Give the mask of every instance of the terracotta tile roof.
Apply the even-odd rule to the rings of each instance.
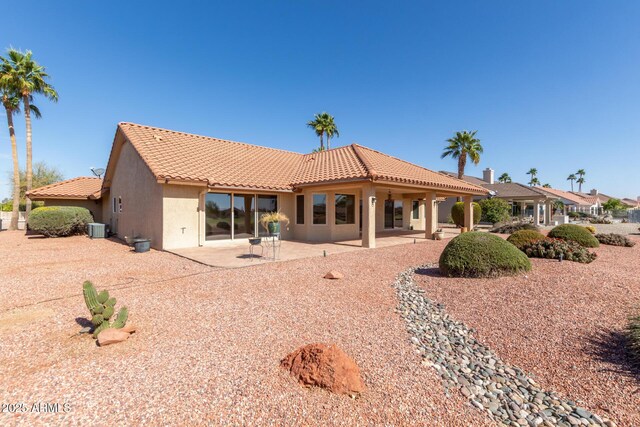
[[[291,190],[291,181],[302,155],[286,151],[157,128],[129,123],[120,123],[119,127],[147,164],[157,179],[166,179],[186,181],[200,181],[212,186],[237,187],[273,190]]]
[[[583,197],[567,191],[556,189],[551,188],[537,187],[538,190],[544,192],[552,194],[562,198],[571,202],[577,205],[590,206],[593,204],[587,200]]]
[[[640,201],[628,198],[624,198],[620,201],[630,207],[640,207]]]
[[[95,177],[78,177],[34,189],[26,193],[28,197],[33,200],[41,198],[80,199],[99,199],[101,195],[102,179]]]
[[[356,144],[316,153],[304,155],[287,151],[196,135],[129,123],[119,123],[119,130],[135,148],[158,180],[168,180],[201,182],[210,186],[229,187],[283,191],[291,191],[298,186],[328,182],[351,180],[380,180],[461,191],[476,194],[486,194],[484,188],[418,166]],[[110,173],[107,167],[107,180]]]

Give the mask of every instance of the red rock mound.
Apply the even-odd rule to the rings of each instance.
[[[286,369],[305,386],[317,386],[329,389],[332,392],[340,394],[350,394],[363,392],[365,388],[357,365],[351,358],[335,345],[329,346],[319,343],[304,346],[287,355],[281,362],[281,366]]]

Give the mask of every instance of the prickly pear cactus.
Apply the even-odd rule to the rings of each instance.
[[[128,311],[127,307],[121,307],[116,316],[115,321],[109,322],[115,311],[116,298],[110,297],[107,289],[98,293],[93,284],[86,280],[83,284],[83,293],[86,305],[92,315],[91,322],[94,326],[93,337],[96,338],[99,333],[105,329],[110,328],[121,328],[125,326],[128,318]]]

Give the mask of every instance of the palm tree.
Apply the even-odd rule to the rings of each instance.
[[[449,156],[458,160],[458,178],[462,179],[464,175],[465,165],[466,167],[467,157],[476,165],[480,162],[480,155],[484,151],[479,139],[475,138],[477,131],[468,132],[466,131],[461,132],[456,132],[455,137],[445,140],[449,143],[445,148],[441,156],[443,159]]]
[[[11,143],[13,166],[13,201],[11,218],[8,230],[16,230],[18,227],[19,215],[20,193],[19,165],[18,158],[17,145],[13,120],[13,115],[18,111],[20,99],[13,93],[9,87],[2,87],[2,103],[6,111],[7,121]]]
[[[498,182],[503,183],[511,183],[512,181],[512,180],[508,173],[504,172],[506,173],[501,174],[499,178],[498,177]]]
[[[579,184],[579,192],[582,192],[581,187],[584,182],[585,182],[584,177],[585,174],[586,176],[586,172],[584,169],[580,169],[575,173],[577,174],[579,178],[575,181]]]
[[[30,103],[34,94],[40,94],[55,102],[57,101],[58,95],[54,88],[47,82],[49,75],[45,72],[45,68],[33,60],[31,51],[22,52],[14,49],[9,49],[8,54],[8,58],[2,58],[2,69],[0,73],[3,82],[13,88],[22,99],[26,129],[26,181],[27,191],[31,190],[32,186],[32,135],[31,114],[32,110]],[[26,216],[28,219],[31,209],[31,200],[27,198],[26,205]]]
[[[551,188],[551,185],[548,183],[544,183],[546,184],[542,185],[543,188]]]
[[[577,178],[575,174],[570,174],[567,178],[567,180],[571,181],[571,189],[572,193],[574,190],[573,182],[574,184],[574,182]]]
[[[312,128],[320,139],[320,146],[318,151],[323,151],[325,148],[323,138],[326,134],[327,142],[327,149],[330,149],[330,142],[331,138],[335,137],[339,137],[339,131],[334,121],[334,117],[329,114],[323,111],[322,113],[314,115],[314,120],[308,122],[307,125],[308,127]]]
[[[531,177],[529,184],[531,186],[538,185],[539,183],[539,181],[537,177],[536,176],[538,172],[536,168],[532,168],[526,173],[529,174]]]

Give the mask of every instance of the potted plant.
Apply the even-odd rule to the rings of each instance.
[[[288,226],[289,222],[289,218],[284,214],[278,211],[279,212],[270,212],[262,214],[259,219],[260,223],[269,233],[271,235],[280,233],[280,222],[285,222]]]

